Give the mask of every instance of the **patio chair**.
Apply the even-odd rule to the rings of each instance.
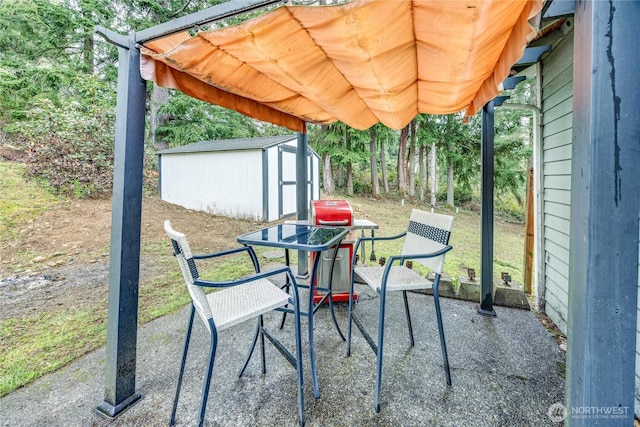
[[[347,347],[347,357],[351,352],[352,322],[356,325],[377,356],[377,374],[374,407],[376,412],[380,412],[380,399],[386,302],[387,292],[402,291],[404,306],[408,328],[410,345],[414,347],[414,339],[407,295],[407,291],[432,289],[445,371],[446,383],[451,386],[451,379],[439,299],[439,283],[446,253],[452,249],[448,244],[454,217],[426,212],[414,209],[411,215],[407,231],[397,235],[388,237],[361,237],[355,245],[350,290]],[[380,296],[378,319],[378,342],[375,343],[354,311],[354,284],[356,274]],[[360,244],[365,241],[395,240],[404,237],[404,244],[401,254],[388,257],[386,265],[370,267],[356,265],[355,255]],[[406,266],[406,261],[416,262],[426,267],[435,274],[432,281],[425,277],[418,270]],[[398,265],[393,265],[397,261]]]
[[[177,386],[169,425],[174,425],[195,314],[197,312],[204,323],[210,336],[210,348],[199,413],[199,425],[203,425],[216,352],[219,332],[250,319],[257,318],[256,330],[244,365],[240,371],[239,376],[243,375],[259,339],[261,352],[262,373],[266,374],[265,355],[265,336],[281,352],[297,372],[298,408],[299,424],[304,426],[303,375],[302,369],[299,298],[297,287],[292,285],[292,296],[267,279],[272,276],[285,274],[289,281],[296,281],[288,266],[261,273],[257,257],[252,247],[242,247],[221,252],[201,255],[193,255],[185,235],[173,229],[169,220],[164,222],[164,229],[170,239],[192,301]],[[201,279],[196,264],[196,260],[232,256],[246,251],[252,262],[256,273],[236,280],[215,282]],[[289,312],[293,314],[295,326],[295,358],[263,325],[263,314],[273,310]],[[205,293],[205,288],[221,288],[209,293]]]

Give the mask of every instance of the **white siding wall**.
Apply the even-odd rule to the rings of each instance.
[[[161,189],[162,199],[168,202],[180,205],[190,209],[203,211],[218,215],[258,220],[262,220],[262,150],[253,151],[233,151],[227,152],[166,154],[161,156]]]
[[[543,121],[543,187],[544,201],[543,222],[544,232],[545,310],[547,314],[563,332],[567,333],[569,250],[569,237],[571,186],[572,114],[573,90],[573,34],[570,34],[557,46],[543,63],[542,72],[543,97],[542,101]]]

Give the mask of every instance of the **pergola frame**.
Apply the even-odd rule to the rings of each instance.
[[[607,425],[631,425],[634,417],[634,407],[639,255],[640,189],[640,175],[637,168],[640,163],[640,70],[638,63],[640,40],[637,24],[640,20],[640,6],[634,1],[577,1],[575,13],[573,125],[568,327],[566,402],[569,425],[593,425],[595,420],[579,416],[589,407],[601,412],[616,408],[625,414],[618,419],[606,419],[601,422]]]
[[[632,2],[578,1],[576,5],[576,26],[574,119],[572,175],[572,191],[567,393],[567,409],[590,407],[628,408],[625,417],[607,420],[607,425],[626,425],[633,419],[637,305],[640,199],[640,179],[635,171],[640,161],[640,103],[639,70],[636,64],[640,42],[636,24],[640,19],[640,9]],[[139,43],[278,2],[278,0],[227,2],[188,16],[125,37],[101,27],[95,30],[119,48],[119,62],[109,286],[109,310],[105,376],[105,398],[96,410],[104,416],[115,417],[142,397],[135,390],[138,297],[146,84],[140,75]],[[489,170],[493,168],[493,101],[483,109],[483,154],[483,161],[482,250],[483,280],[481,312],[493,314],[492,287],[492,268],[493,246],[493,177]],[[298,217],[307,219],[306,192],[306,159],[307,135],[303,133],[298,136]],[[568,424],[583,425],[593,420],[568,417]]]
[[[137,337],[142,188],[146,92],[146,81],[140,76],[140,55],[139,44],[153,39],[277,3],[282,0],[255,0],[226,2],[201,11],[145,30],[126,37],[102,27],[96,27],[96,32],[118,47],[119,54],[113,189],[107,334],[104,401],[95,409],[101,416],[114,417],[137,402],[142,396],[135,391],[136,355]],[[306,138],[298,138],[298,144],[305,143],[303,148],[304,162],[296,161],[303,164],[306,172]],[[306,173],[303,188],[306,194]]]

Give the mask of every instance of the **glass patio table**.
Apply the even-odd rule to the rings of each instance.
[[[349,232],[349,228],[337,227],[329,227],[299,224],[278,224],[245,234],[237,237],[237,242],[244,245],[273,247],[285,249],[285,256],[286,264],[289,265],[289,250],[296,250],[319,253],[334,248],[333,256],[329,278],[333,277],[333,268],[340,243]],[[292,285],[309,289],[309,293],[307,310],[299,313],[308,317],[308,330],[309,348],[314,394],[316,398],[320,397],[317,375],[313,334],[313,314],[324,302],[328,301],[334,324],[343,340],[344,336],[339,327],[335,316],[331,294],[331,280],[329,280],[328,289],[315,286],[320,256],[315,256],[308,284],[302,284],[297,281]],[[314,304],[314,290],[320,290],[326,292],[320,301]],[[290,286],[290,282],[285,285]]]

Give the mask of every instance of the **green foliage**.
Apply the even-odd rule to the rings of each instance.
[[[528,164],[532,155],[531,118],[531,112],[517,109],[497,108],[495,112],[495,187],[498,197],[507,200],[515,201],[516,207],[510,201],[511,208],[505,208],[505,212],[513,212],[509,216],[520,216],[520,211],[524,212],[524,198]],[[535,79],[529,78],[507,93],[510,97],[509,102],[526,104],[534,103],[533,95],[534,93]]]
[[[461,184],[454,183],[454,202],[455,206],[464,206],[470,203],[479,199],[478,193],[476,189],[478,187],[471,188]],[[447,202],[447,190],[446,186],[440,186],[436,194],[436,199],[438,202],[443,204]]]
[[[170,101],[162,106],[161,112],[172,117],[166,124],[158,128],[158,137],[163,140],[170,141],[172,146],[178,146],[205,140],[242,138],[255,137],[262,134],[256,121],[239,113],[189,97],[177,91],[173,91]],[[265,129],[272,130],[274,126],[264,126]]]
[[[515,197],[511,194],[506,194],[495,198],[495,213],[501,217],[511,219],[519,222],[523,222],[525,218],[525,211],[526,207],[523,201]]]
[[[372,185],[370,181],[367,176],[360,175],[356,175],[354,178],[353,189],[355,194],[368,195],[372,193]]]
[[[108,93],[97,80],[88,79],[77,82],[88,99],[87,93],[93,94],[94,103],[82,104],[74,100],[64,100],[60,107],[49,99],[34,100],[32,108],[28,109],[24,120],[17,122],[9,128],[29,154],[28,169],[31,174],[46,181],[57,193],[79,197],[98,197],[110,193],[112,187],[113,171],[113,139],[115,122],[114,111],[109,106]]]
[[[49,55],[42,55],[42,52],[53,51],[60,51],[61,47],[58,42],[65,34],[57,34],[58,29],[69,28],[70,16],[68,9],[57,7],[47,1],[19,1],[15,2],[4,1],[0,2],[0,117],[21,117],[27,100],[45,95],[56,98],[61,85],[69,76],[68,69],[55,63]],[[48,15],[51,19],[48,23],[43,19]]]
[[[339,122],[326,126],[319,132],[315,132],[310,140],[310,145],[321,155],[328,152],[331,155],[332,165],[337,166],[349,163],[355,164],[363,161],[367,161],[369,156],[368,147],[364,147],[369,140],[369,136],[368,131],[360,131],[349,127],[342,122]]]
[[[419,117],[418,131],[420,143],[430,146],[435,143],[437,149],[438,161],[439,181],[446,183],[446,177],[449,160],[453,162],[455,189],[454,194],[456,199],[460,191],[466,194],[472,193],[476,190],[480,175],[480,123],[478,117],[472,117],[466,125],[461,114],[450,114],[441,116],[431,115],[423,115]],[[445,189],[444,200],[446,200],[446,187]]]
[[[75,80],[78,76],[93,71],[93,26],[97,23],[108,24],[113,18],[115,11],[106,0],[84,0],[72,3],[65,0],[53,2],[45,0],[22,0],[12,1],[0,0],[0,122],[11,120],[19,120],[24,118],[27,104],[37,99],[47,99],[59,106],[67,96],[72,96]]]

